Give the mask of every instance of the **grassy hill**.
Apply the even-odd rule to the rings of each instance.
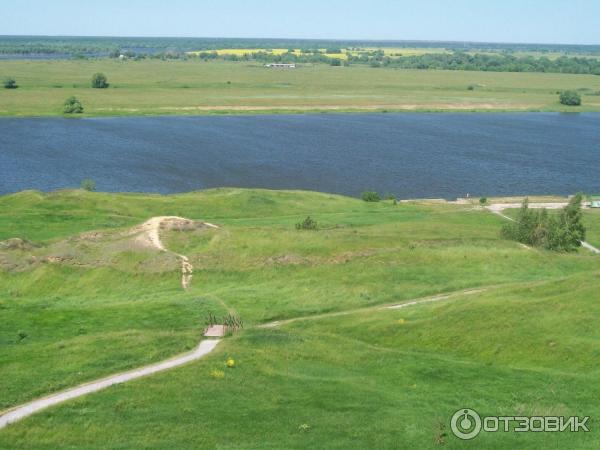
[[[0,241],[20,237],[19,245],[0,247],[0,410],[119,371],[157,361],[193,348],[198,343],[207,313],[235,312],[245,320],[245,330],[225,340],[205,359],[168,372],[122,385],[47,410],[0,431],[0,448],[462,448],[465,444],[450,434],[449,419],[456,410],[470,406],[484,415],[573,415],[598,417],[600,335],[597,325],[600,258],[584,250],[570,255],[527,249],[499,238],[502,218],[464,204],[371,202],[312,192],[218,189],[174,196],[110,194],[67,191],[45,194],[29,191],[0,198]],[[220,228],[162,232],[161,237],[168,249],[187,255],[196,270],[190,290],[181,290],[179,262],[173,255],[142,247],[127,230],[156,215],[176,215],[216,223]],[[473,448],[598,448],[599,438],[593,433],[484,433],[471,443]],[[443,293],[456,294],[444,301],[394,310],[379,307]],[[317,231],[298,231],[294,225],[309,215],[320,223]],[[599,215],[586,212],[591,242],[597,242]],[[259,328],[268,321],[303,318],[274,328]],[[228,355],[237,359],[235,370],[223,367]],[[214,370],[224,370],[224,377],[214,376]]]
[[[303,65],[294,70],[271,70],[258,63],[241,62],[163,61],[157,60],[135,61],[119,61],[102,59],[85,61],[0,61],[0,77],[14,77],[19,85],[19,89],[0,89],[0,116],[61,116],[65,99],[75,95],[83,104],[86,116],[224,114],[313,112],[320,111],[516,111],[600,111],[600,77],[592,75],[537,73],[509,73],[427,70],[403,70],[388,68],[371,68],[362,66],[332,67],[325,65]],[[572,107],[560,105],[558,91],[580,90],[584,106]],[[111,86],[107,89],[91,89],[91,77],[96,72],[105,73]]]

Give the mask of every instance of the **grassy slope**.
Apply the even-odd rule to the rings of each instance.
[[[84,103],[87,115],[202,114],[210,113],[283,112],[338,109],[343,110],[497,110],[600,111],[600,96],[583,96],[584,106],[575,108],[560,106],[556,92],[561,90],[585,88],[600,92],[600,77],[588,75],[443,71],[419,71],[369,68],[360,66],[332,67],[325,65],[307,66],[291,71],[271,70],[249,63],[182,61],[130,61],[99,60],[95,61],[0,61],[0,74],[17,78],[20,88],[15,90],[0,90],[0,116],[31,116],[60,115],[62,102],[74,94]],[[112,86],[107,90],[90,89],[90,78],[96,71],[107,74]],[[473,91],[466,90],[469,84],[480,85]]]
[[[292,448],[430,447],[453,411],[470,405],[484,413],[558,413],[597,415],[597,371],[592,363],[600,350],[593,320],[598,313],[595,296],[600,259],[584,251],[570,256],[527,250],[497,238],[502,220],[495,216],[448,205],[366,203],[348,198],[312,193],[222,189],[170,197],[97,194],[70,191],[45,195],[30,192],[0,198],[0,239],[17,234],[44,244],[36,253],[50,252],[71,234],[96,228],[122,227],[161,213],[209,219],[223,226],[218,232],[164,233],[169,247],[188,254],[198,270],[191,291],[180,291],[177,263],[157,260],[153,252],[116,252],[93,268],[42,264],[21,272],[0,272],[0,357],[1,399],[6,407],[67,386],[183,351],[197,342],[205,311],[236,310],[247,322],[247,330],[226,342],[208,359],[174,371],[107,391],[48,411],[0,432],[0,448],[129,448],[133,447],[184,448]],[[376,312],[290,324],[279,330],[252,330],[251,325],[271,319],[362,307],[481,285],[497,286],[484,294],[444,303],[391,312]],[[595,436],[498,435],[476,441],[488,448],[508,448],[524,442],[531,447],[562,448],[576,438],[579,447],[598,447]],[[316,232],[297,232],[292,225],[310,212],[326,229]],[[228,353],[240,364],[222,380],[211,379],[209,370],[221,367]],[[312,426],[308,433],[297,432],[302,422]],[[50,227],[41,226],[46,217],[54,218]],[[92,252],[91,247],[77,246],[77,252]],[[27,337],[19,342],[18,331],[27,331]],[[63,210],[71,215],[57,220]],[[451,448],[457,442],[447,436]]]

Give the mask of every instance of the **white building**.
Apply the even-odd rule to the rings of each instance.
[[[271,64],[266,64],[265,67],[272,68],[281,68],[294,69],[296,68],[296,64],[294,63],[269,63]]]

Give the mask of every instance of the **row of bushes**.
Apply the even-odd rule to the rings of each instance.
[[[107,88],[110,86],[108,82],[107,78],[103,73],[97,73],[93,75],[91,83],[92,88],[103,89]],[[15,89],[19,87],[16,81],[13,77],[8,77],[3,81],[3,85],[5,89]]]

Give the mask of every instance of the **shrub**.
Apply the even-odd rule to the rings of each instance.
[[[10,77],[4,80],[3,85],[5,89],[14,89],[18,88],[18,86],[15,79]]]
[[[380,196],[377,192],[373,191],[366,191],[362,193],[362,200],[366,201],[367,202],[377,202],[381,201],[381,197]]]
[[[78,114],[83,113],[84,109],[80,101],[75,97],[69,97],[65,102],[63,108],[63,112],[66,114]]]
[[[486,205],[488,201],[487,197],[481,197],[479,200],[480,205]]]
[[[81,189],[91,192],[96,190],[96,185],[94,181],[90,179],[86,179],[81,182]]]
[[[304,219],[304,221],[298,223],[297,222],[295,226],[297,230],[316,230],[318,227],[318,223],[313,219],[309,216]]]
[[[476,86],[477,85],[472,84],[470,85],[466,88],[470,91],[471,91],[475,90]]]
[[[93,75],[92,80],[92,88],[102,89],[110,87],[109,86],[109,84],[105,75],[101,73],[97,73]]]
[[[579,92],[567,90],[569,91],[564,91],[560,93],[559,99],[561,104],[569,106],[580,106],[582,102]]]

